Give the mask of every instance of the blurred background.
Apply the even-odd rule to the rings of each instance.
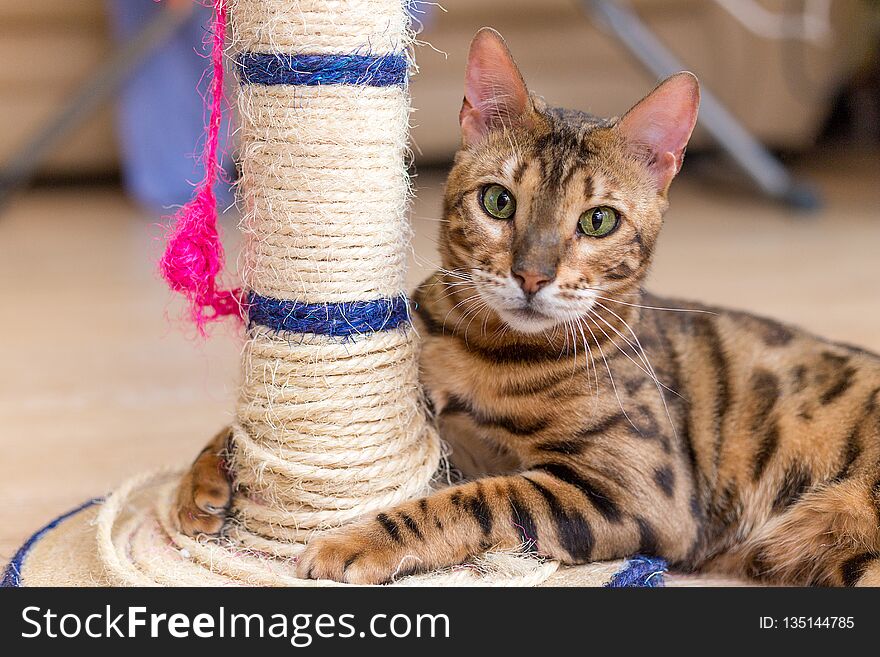
[[[157,273],[163,218],[187,200],[201,175],[198,159],[204,122],[201,96],[210,13],[186,0],[38,0],[0,0],[0,295],[0,521],[0,559],[8,556],[40,522],[148,467],[187,462],[232,414],[241,336],[231,324],[214,328],[210,341],[197,340]],[[683,172],[675,184],[650,286],[656,292],[737,307],[805,326],[826,337],[880,349],[880,1],[854,0],[442,0],[441,5],[415,2],[412,12],[422,28],[417,55],[419,74],[413,79],[414,233],[410,283],[415,284],[436,265],[436,240],[444,175],[458,142],[457,122],[467,44],[477,28],[488,24],[503,32],[530,86],[553,103],[605,115],[619,115],[651,89],[668,67],[692,69],[710,92]],[[227,185],[219,186],[230,269],[235,269],[238,217]],[[226,159],[230,179],[234,179],[234,161]]]

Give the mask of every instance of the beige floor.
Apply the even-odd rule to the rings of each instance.
[[[0,558],[8,557],[29,533],[55,515],[144,469],[187,462],[211,434],[230,419],[240,341],[233,328],[220,328],[208,342],[197,340],[178,319],[181,305],[168,294],[154,272],[162,230],[115,191],[60,190],[23,195],[0,218],[0,349]],[[711,189],[692,177],[676,184],[653,276],[653,290],[749,309],[797,323],[827,336],[880,350],[880,160],[876,154],[814,157],[804,169],[827,193],[828,208],[813,219],[800,219],[752,194],[744,196]],[[427,173],[419,178],[419,198],[414,209],[417,257],[410,276],[413,283],[436,262],[434,243],[442,178]],[[229,252],[235,254],[234,219],[226,221]]]

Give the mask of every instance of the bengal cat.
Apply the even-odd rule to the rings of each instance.
[[[723,572],[774,583],[821,585],[880,585],[880,358],[862,350],[818,339],[800,330],[748,314],[658,298],[641,290],[667,206],[667,189],[679,169],[697,114],[700,89],[690,73],[672,75],[618,121],[551,107],[528,90],[501,37],[484,28],[471,43],[461,117],[462,143],[448,179],[441,236],[442,267],[416,290],[413,307],[423,343],[420,373],[443,437],[451,446],[454,464],[469,480],[313,540],[297,564],[299,576],[357,583],[383,583],[403,574],[457,564],[489,548],[518,548],[573,564],[643,553],[664,557],[678,570]],[[185,532],[214,534],[222,528],[231,491],[219,456],[226,443],[224,432],[201,454],[179,492],[180,520]]]

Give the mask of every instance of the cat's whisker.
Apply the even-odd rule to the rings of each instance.
[[[570,320],[565,320],[566,330],[568,332],[570,331],[572,335],[572,341],[573,355],[572,370],[573,374],[577,368],[577,340],[575,339],[574,328]]]
[[[464,278],[463,277],[458,279],[454,279],[451,281],[444,281],[443,284],[444,287],[452,287],[459,286],[465,284],[476,284],[476,282],[470,279]]]
[[[674,308],[668,307],[652,306],[622,301],[614,298],[597,295],[589,295],[594,298],[627,306],[643,309],[662,311],[689,313],[706,314],[716,316],[719,314],[712,311],[701,309]],[[597,288],[585,288],[596,292],[603,291]]]
[[[478,284],[475,282],[462,280],[464,281],[451,282],[445,283],[444,286],[445,288],[450,289],[454,292],[456,288],[466,288],[471,287],[476,288]]]
[[[478,304],[473,308],[467,309],[461,316],[453,329],[453,333],[457,333],[460,325],[467,318],[472,315],[473,315],[465,330],[464,337],[465,345],[469,347],[468,334],[469,328],[475,318],[483,309],[488,307],[482,299],[478,299]]]
[[[568,353],[569,347],[568,343],[569,337],[569,332],[566,328],[563,332],[564,342],[563,347],[557,359],[557,360],[561,360],[564,356],[564,355]]]
[[[592,350],[590,346],[589,341],[583,331],[583,327],[581,324],[581,317],[580,313],[572,312],[568,312],[567,316],[574,320],[574,326],[576,326],[589,355],[589,357],[593,362],[593,366],[596,385],[596,396],[598,401],[600,389],[600,385],[598,373],[598,369],[592,355]]]
[[[621,333],[616,327],[605,319],[600,313],[594,312],[590,312],[591,317],[599,319],[629,346],[643,364],[643,368],[633,361],[633,363],[649,376],[655,384],[661,386],[674,395],[681,396],[678,392],[661,382],[657,376],[644,348],[638,340],[638,338],[626,322],[621,318],[615,314],[616,317],[629,329],[636,341],[635,343],[626,336]],[[623,350],[621,350],[624,355],[630,356]],[[596,304],[604,308],[606,307]]]
[[[461,280],[463,281],[447,282],[443,284],[447,291],[438,298],[438,302],[449,297],[460,293],[469,289],[477,289],[478,283],[468,280]]]
[[[465,298],[459,302],[448,311],[444,317],[442,324],[445,327],[450,314],[452,314],[459,306],[475,299],[479,299],[479,293],[475,293]]]
[[[458,334],[458,330],[462,322],[466,319],[472,314],[479,311],[479,308],[469,308],[461,315],[452,330],[453,334]],[[469,346],[468,335],[465,332],[464,339],[465,345]]]
[[[651,380],[656,385],[667,387],[657,380],[656,376],[642,365],[641,365],[628,353],[595,321],[595,317],[599,317],[599,319],[604,319],[593,313],[588,313],[588,319],[592,319],[597,329],[601,331],[608,341],[612,343],[628,360]],[[617,335],[626,341],[626,337],[622,335],[612,327],[611,327]],[[628,343],[635,353],[639,355],[634,346]],[[675,392],[671,390],[669,392]]]
[[[609,379],[620,409],[625,418],[633,428],[634,430],[638,431],[638,427],[633,423],[625,409],[620,396],[608,361],[605,355],[601,345],[589,324],[584,324],[590,333],[599,351],[607,371],[609,375]]]
[[[463,316],[465,317],[475,312],[477,314],[485,309],[486,310],[490,309],[487,303],[478,292],[474,307],[467,310]],[[469,323],[465,330],[466,334],[471,324]],[[474,320],[471,318],[471,322]]]
[[[443,282],[438,285],[445,290],[446,294],[441,298],[446,298],[446,296],[449,296],[457,290],[454,288],[466,288],[470,286],[476,287],[475,283],[468,281],[457,281],[453,282]]]
[[[464,304],[474,300],[475,299],[479,300],[479,295],[476,291],[474,294],[470,295],[453,306],[449,310],[444,318],[444,323],[448,316],[458,308]]]
[[[664,383],[660,382],[652,370],[647,369],[641,365],[625,350],[595,321],[595,316],[600,319],[613,330],[615,334],[622,338],[639,358],[644,361],[634,346],[618,331],[600,316],[593,313],[589,313],[589,317],[596,325],[596,326],[603,334],[628,360],[651,380],[658,388],[661,399],[665,405],[665,399],[660,391],[660,386],[669,390],[674,393],[674,391],[670,389]]]
[[[457,310],[462,305],[475,302],[477,310],[487,305],[485,301],[480,294],[478,289],[476,291],[463,299],[451,307],[444,318],[444,325],[450,314]],[[467,316],[473,309],[467,309],[463,315],[463,316]]]
[[[469,333],[470,327],[475,319],[479,316],[480,312],[484,312],[486,318],[488,318],[488,312],[485,311],[489,310],[485,303],[477,309],[477,312],[475,312],[465,328],[465,339]],[[482,334],[485,335],[484,331]]]
[[[473,272],[465,269],[461,269],[451,270],[441,268],[436,271],[446,276],[459,280],[471,280]]]
[[[451,290],[441,296],[437,298],[437,301],[442,301],[457,294],[466,292],[471,289],[475,290],[475,287],[471,288],[467,287],[462,289],[456,290]]]
[[[644,348],[641,343],[636,333],[630,324],[616,313],[597,301],[597,305],[613,315],[620,321],[621,321],[633,337],[642,355],[644,361],[650,370],[654,381],[657,387],[658,393],[665,410],[666,415],[673,433],[677,438],[677,431],[673,421],[664,395],[661,386],[681,398],[681,394],[660,382]],[[620,335],[619,331],[614,330]],[[602,316],[597,313],[597,316]]]
[[[484,313],[484,317],[481,330],[481,336],[484,337],[486,336],[487,324],[488,320],[490,316],[490,311],[489,313],[487,309],[487,312]]]
[[[602,327],[597,324],[597,328],[599,328],[609,341],[616,346],[619,351],[636,367],[650,379],[654,384],[668,390],[672,393],[677,394],[676,392],[661,382],[656,376],[651,369],[641,365],[606,332]],[[628,343],[627,344],[639,358],[639,360],[644,362],[640,355],[633,345],[627,342],[626,337],[612,327],[613,333]]]
[[[589,342],[584,333],[580,320],[575,323],[586,350],[587,358],[586,357],[588,387],[590,384],[590,366],[592,365],[595,376],[595,381],[596,385],[594,405],[598,404],[599,399],[600,387],[598,372]]]
[[[450,269],[439,266],[437,271],[444,274],[451,274],[455,275],[462,274],[469,274],[472,272],[468,269],[459,267],[459,268]]]
[[[582,352],[584,356],[584,362],[587,367],[587,378],[589,382],[589,345],[578,323],[573,317],[565,321],[570,328],[570,329],[574,346],[573,375],[577,372],[578,367],[577,348],[578,339],[576,334],[580,333],[581,338],[580,342],[583,348]]]
[[[598,370],[590,345],[583,331],[583,327],[578,322],[578,329],[587,348],[590,362],[593,368],[596,386],[594,409],[596,404],[598,404],[600,393],[600,384]],[[588,376],[589,374],[589,366],[588,368]]]
[[[443,287],[450,288],[465,288],[472,287],[477,288],[477,283],[469,281],[460,281],[458,282],[446,283]]]

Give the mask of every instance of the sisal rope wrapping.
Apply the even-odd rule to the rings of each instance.
[[[409,19],[404,7],[404,0],[229,0],[233,21],[234,39],[239,50],[245,52],[315,53],[344,54],[367,52],[374,54],[404,51],[411,42]]]
[[[304,87],[247,85],[241,90],[242,140],[242,199],[249,214],[244,226],[247,243],[244,262],[245,282],[256,294],[279,299],[295,299],[307,303],[360,301],[399,295],[405,286],[406,249],[411,233],[406,218],[409,183],[404,163],[409,107],[406,91],[398,87],[310,86]]]

